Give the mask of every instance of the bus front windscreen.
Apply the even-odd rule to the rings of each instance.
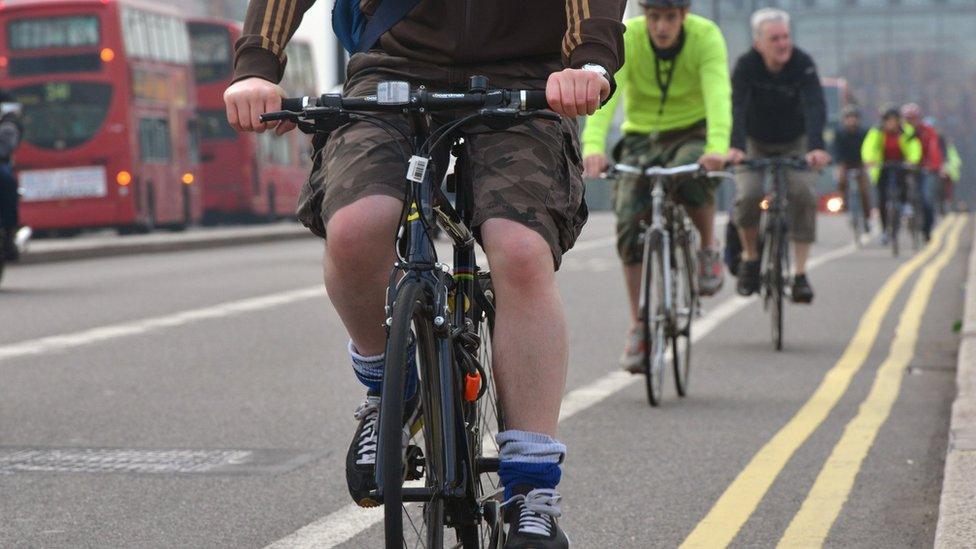
[[[112,86],[108,84],[88,82],[54,82],[20,87],[10,91],[23,107],[24,141],[42,149],[63,150],[78,146],[92,139],[104,123],[111,103]]]
[[[36,49],[89,47],[98,46],[100,42],[100,32],[98,16],[93,15],[76,15],[70,16],[20,19],[11,21],[7,26],[8,43],[10,50],[32,50]]]
[[[232,62],[231,42],[229,30],[221,26],[205,23],[189,23],[188,28],[191,44],[191,53],[196,83],[205,83],[218,81],[231,78]]]

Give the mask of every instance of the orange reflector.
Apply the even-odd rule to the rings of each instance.
[[[481,376],[479,372],[474,374],[467,374],[465,377],[464,400],[468,402],[474,402],[477,400],[481,386]]]
[[[183,184],[188,185],[192,184],[193,183],[195,178],[193,174],[188,172],[183,174],[182,179]]]
[[[121,186],[126,186],[131,183],[132,177],[130,173],[125,170],[118,172],[116,179],[117,183]]]
[[[115,52],[110,48],[103,48],[100,53],[100,57],[103,62],[110,62],[114,60],[115,56]]]
[[[760,203],[760,208],[765,211],[769,209],[770,205],[770,203],[769,198],[764,198]]]

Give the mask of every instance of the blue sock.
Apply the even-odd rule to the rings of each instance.
[[[557,487],[561,477],[561,464],[565,457],[566,447],[548,435],[516,430],[508,430],[497,434],[496,439],[500,448],[500,457],[499,478],[505,489],[504,499],[509,500],[514,494],[514,489],[519,486],[527,486],[533,489],[551,489]]]
[[[369,392],[377,395],[381,394],[383,377],[385,366],[385,354],[370,356],[359,355],[351,340],[348,344],[348,350],[353,363],[354,372],[360,382],[366,386]],[[408,350],[408,361],[405,388],[405,396],[408,400],[415,395],[419,381],[419,377],[416,362],[416,347],[412,342]]]

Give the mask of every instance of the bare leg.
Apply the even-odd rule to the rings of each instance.
[[[642,270],[642,264],[635,264],[631,265],[624,265],[623,269],[629,301],[629,308],[631,319],[631,323],[632,327],[637,325],[639,300]]]
[[[500,219],[490,219],[482,225],[484,247],[490,263],[493,283],[496,293],[496,325],[494,335],[494,363],[499,393],[505,413],[508,428],[555,436],[568,365],[568,334],[563,304],[557,288],[551,252],[547,243],[539,234],[516,222]]]
[[[332,216],[327,227],[328,238],[324,255],[324,280],[331,300],[359,353],[369,356],[382,354],[385,350],[386,336],[382,324],[384,319],[385,293],[395,256],[392,244],[403,206],[399,200],[385,196],[369,196],[341,209]]]
[[[743,248],[742,259],[745,261],[755,261],[759,260],[758,239],[758,227],[754,228],[745,228],[739,227],[738,229]]]
[[[795,264],[794,275],[805,275],[806,271],[806,267],[812,245],[809,243],[802,243],[794,242],[794,256]]]
[[[688,215],[699,232],[701,236],[700,250],[710,250],[714,243],[715,206],[713,204],[697,208],[686,208]]]

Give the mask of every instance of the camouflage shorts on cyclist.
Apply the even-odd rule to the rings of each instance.
[[[705,126],[701,124],[687,129],[658,134],[627,134],[614,149],[614,161],[637,166],[650,164],[668,166],[675,166],[694,163],[703,155],[706,142]],[[641,222],[649,222],[652,214],[651,183],[646,178],[629,175],[623,175],[614,183],[612,201],[617,220],[617,249],[622,261],[628,265],[641,263],[643,252]],[[707,206],[714,202],[716,182],[706,178],[685,181],[678,190],[678,197],[681,203],[692,208]]]
[[[557,268],[563,254],[573,246],[587,218],[576,120],[563,117],[561,123],[537,119],[506,129],[496,130],[482,124],[467,128],[468,172],[473,182],[474,208],[472,223],[480,240],[480,226],[488,219],[499,218],[517,222],[540,234],[548,243]],[[402,200],[405,195],[405,165],[393,138],[384,130],[368,123],[354,122],[332,132],[327,141],[316,149],[312,173],[299,198],[298,217],[315,234],[325,238],[329,219],[340,209],[366,196],[385,195]],[[539,71],[537,62],[531,72],[519,62],[459,69],[426,64],[374,52],[354,55],[349,68],[351,76],[343,92],[351,96],[363,96],[375,93],[377,83],[386,80],[409,80],[412,86],[424,85],[433,90],[464,90],[470,73],[488,75],[492,86],[516,89],[541,89],[546,81],[525,76]],[[408,120],[398,115],[383,115],[384,119],[409,132]],[[457,114],[445,113],[433,120],[437,124],[456,118]]]

